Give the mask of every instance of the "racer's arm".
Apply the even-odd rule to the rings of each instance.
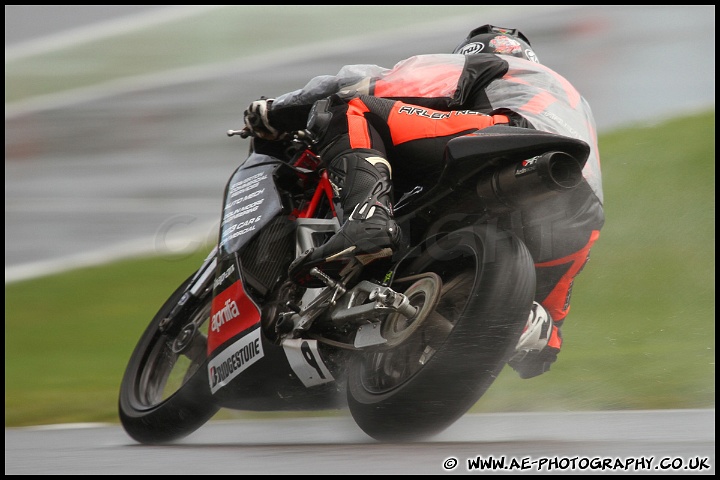
[[[286,93],[275,98],[268,110],[267,117],[270,124],[279,131],[293,131],[305,128],[308,116],[315,102],[321,99],[326,98],[341,91],[357,91],[357,94],[367,94],[371,79],[378,76],[388,69],[375,65],[347,65],[341,68],[337,75],[325,75],[314,77],[302,88]]]

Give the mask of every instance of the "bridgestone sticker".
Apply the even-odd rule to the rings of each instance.
[[[211,392],[214,393],[221,388],[227,385],[239,374],[264,356],[260,334],[260,329],[258,328],[236,341],[210,361],[208,367],[208,373]]]

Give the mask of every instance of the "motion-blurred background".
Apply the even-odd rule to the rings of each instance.
[[[157,281],[158,264],[131,264],[122,276],[112,269],[118,260],[159,256],[180,262],[215,239],[224,182],[247,151],[246,141],[225,136],[226,130],[242,126],[242,112],[250,101],[298,88],[315,75],[336,73],[343,64],[374,63],[389,67],[410,54],[449,52],[471,29],[486,23],[519,28],[529,37],[542,63],[563,74],[590,101],[600,129],[608,221],[588,266],[578,280],[563,353],[551,374],[523,384],[506,372],[489,394],[484,409],[687,408],[714,407],[714,178],[715,6],[575,6],[571,7],[391,6],[21,6],[5,5],[5,164],[6,424],[114,419],[115,397],[130,350],[162,300],[185,278],[183,273]],[[700,136],[697,141],[668,120],[701,119],[690,132]],[[102,407],[82,409],[74,399],[81,388]],[[102,284],[95,278],[99,268],[106,272]],[[645,129],[663,127],[655,137]]]

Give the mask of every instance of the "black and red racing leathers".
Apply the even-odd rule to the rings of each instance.
[[[513,230],[527,245],[535,261],[537,277],[537,299],[548,311],[559,326],[569,312],[573,281],[584,265],[604,223],[602,184],[595,123],[589,104],[566,79],[546,66],[516,57],[492,54],[433,54],[410,57],[389,69],[373,65],[352,65],[343,67],[337,75],[315,77],[304,88],[276,97],[268,116],[274,128],[287,131],[304,128],[308,113],[315,101],[337,94],[347,99],[342,123],[333,122],[324,144],[341,137],[352,148],[367,148],[384,153],[392,165],[395,182],[413,174],[432,179],[433,169],[441,164],[443,147],[450,139],[497,123],[524,126],[583,140],[590,145],[591,151],[583,171],[585,182],[570,193],[501,219],[505,227]],[[552,338],[550,345],[560,348],[561,338]]]

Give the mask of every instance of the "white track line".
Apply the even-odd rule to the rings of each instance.
[[[123,34],[198,15],[206,11],[222,7],[222,5],[171,6],[147,12],[123,16],[109,21],[94,23],[88,26],[74,28],[61,33],[46,36],[36,39],[17,43],[5,48],[5,62],[16,60],[28,56],[47,53],[68,48],[111,36]]]

